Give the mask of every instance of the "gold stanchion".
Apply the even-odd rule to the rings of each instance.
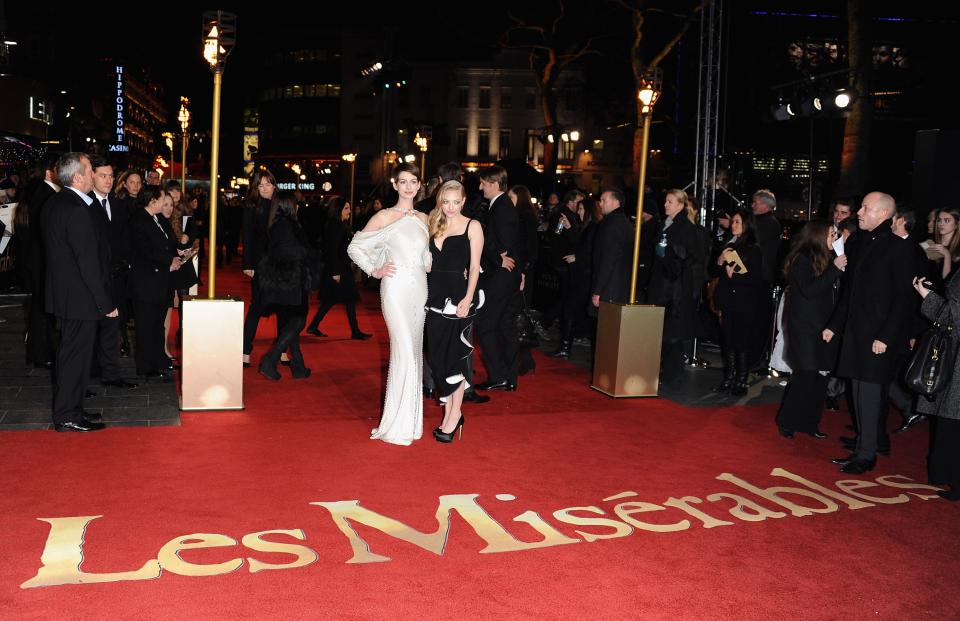
[[[209,210],[209,220],[208,225],[209,233],[208,256],[208,299],[215,299],[215,276],[217,249],[217,223],[219,138],[220,104],[222,70],[214,70],[214,77],[212,135]]]

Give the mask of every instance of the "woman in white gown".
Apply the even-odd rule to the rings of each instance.
[[[423,423],[422,375],[423,370],[422,353],[427,293],[426,273],[430,268],[431,256],[428,245],[429,233],[427,217],[414,209],[414,202],[420,187],[419,169],[416,165],[404,163],[395,168],[393,185],[400,197],[396,206],[377,212],[361,232],[357,233],[348,247],[348,255],[365,273],[381,280],[381,303],[390,338],[390,355],[384,406],[380,424],[372,432],[371,438],[406,446],[421,438]]]

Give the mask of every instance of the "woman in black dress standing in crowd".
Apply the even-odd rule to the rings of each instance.
[[[834,257],[831,247],[838,235],[830,222],[814,220],[807,223],[799,232],[785,261],[784,272],[788,283],[784,313],[786,337],[786,359],[792,370],[792,376],[784,394],[776,420],[780,435],[790,438],[796,432],[803,432],[817,438],[827,437],[818,430],[826,395],[829,373],[835,368],[837,355],[836,342],[826,344],[820,336],[829,320],[835,306],[834,285],[840,278],[847,263],[846,255]]]
[[[347,253],[347,248],[352,237],[350,229],[351,206],[343,197],[334,197],[328,202],[322,236],[323,246],[324,267],[319,290],[321,304],[310,322],[306,332],[315,336],[327,336],[318,329],[320,323],[331,308],[338,303],[343,303],[351,330],[351,338],[357,340],[366,340],[372,336],[361,331],[357,322],[356,307],[359,296]]]
[[[436,383],[440,401],[444,404],[444,417],[440,426],[434,430],[435,440],[446,443],[451,442],[457,429],[462,429],[464,420],[461,410],[464,391],[473,379],[468,376],[468,360],[472,354],[472,345],[464,335],[469,333],[477,309],[482,303],[482,293],[477,290],[484,239],[481,224],[466,217],[462,212],[466,197],[465,189],[459,181],[448,181],[442,185],[437,194],[437,205],[430,215],[430,250],[432,257],[432,267],[428,276],[428,291],[426,320],[428,360]]]
[[[256,294],[263,308],[263,314],[277,312],[278,337],[269,351],[261,360],[258,372],[272,380],[282,379],[277,369],[282,353],[289,351],[291,372],[294,378],[305,378],[310,376],[311,370],[305,366],[298,336],[306,323],[308,296],[311,286],[310,253],[306,237],[297,219],[298,204],[292,192],[282,192],[275,195],[268,217],[267,249],[257,267],[257,282],[259,290]]]
[[[539,248],[538,230],[539,216],[536,208],[532,203],[530,191],[525,185],[515,185],[508,192],[508,196],[517,210],[520,227],[519,244],[520,254],[517,258],[517,264],[521,272],[520,292],[522,308],[521,312],[527,313],[532,303],[536,276],[534,272],[537,260]],[[521,339],[518,349],[518,374],[523,375],[535,369],[536,365],[531,352],[532,348]],[[525,322],[532,327],[532,321]]]
[[[731,218],[731,232],[733,236],[727,243],[718,260],[718,264],[722,267],[716,293],[716,301],[719,310],[724,371],[724,378],[716,390],[722,392],[729,390],[734,397],[747,394],[749,373],[748,353],[757,328],[756,322],[762,287],[762,274],[763,256],[757,240],[753,213],[739,209]],[[736,255],[744,267],[734,261]]]
[[[250,356],[260,320],[264,313],[263,306],[259,298],[257,267],[266,250],[267,240],[268,218],[276,208],[277,192],[276,179],[268,169],[261,169],[254,175],[250,193],[244,206],[242,219],[243,241],[242,272],[252,279],[251,296],[244,323],[243,334],[243,366],[250,366]]]

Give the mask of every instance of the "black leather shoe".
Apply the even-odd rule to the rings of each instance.
[[[913,414],[903,419],[903,424],[899,428],[895,430],[895,433],[902,433],[908,431],[912,427],[926,420],[926,416],[922,414]]]
[[[839,458],[832,459],[831,463],[843,466],[854,461],[856,459],[854,454],[849,454],[848,456]]]
[[[825,400],[825,406],[827,410],[832,411],[839,411],[839,397],[835,396],[828,396]]]
[[[53,425],[56,432],[88,432],[101,430],[106,427],[103,423],[83,421],[79,423],[73,422],[69,422]]]
[[[779,435],[785,438],[794,438],[794,432],[786,428],[778,426]]]
[[[517,385],[506,380],[497,382],[487,382],[482,384],[478,384],[475,388],[482,390],[494,390],[515,391]]]
[[[465,392],[463,397],[463,401],[478,404],[485,403],[490,401],[490,397],[485,395],[481,395],[473,391],[469,392]]]
[[[817,430],[813,432],[808,432],[808,436],[809,435],[814,438],[819,439],[825,439],[829,436],[828,435],[818,430]]]
[[[97,393],[86,389],[85,394],[85,398],[93,398],[97,396]]]
[[[854,459],[841,467],[841,472],[853,474],[862,474],[874,469],[876,461],[875,459],[871,460]]]
[[[90,412],[83,409],[82,414],[83,421],[86,423],[102,423],[103,421],[101,413]]]
[[[52,369],[52,362],[47,361],[49,362],[35,362],[34,365],[35,368],[44,369]]]
[[[325,337],[328,335],[315,328],[307,328],[305,333],[318,337]]]
[[[366,340],[371,338],[373,334],[369,334],[361,332],[356,332],[351,335],[351,339],[356,340]]]
[[[119,356],[122,358],[128,358],[130,354],[129,347],[125,346],[121,346],[119,352]]]
[[[119,388],[130,388],[130,389],[138,387],[138,384],[134,383],[121,379],[113,380],[101,381],[101,386],[107,386]]]

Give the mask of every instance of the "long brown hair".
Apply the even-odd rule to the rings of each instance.
[[[941,215],[946,214],[950,216],[954,219],[956,227],[949,244],[946,248],[950,253],[952,257],[956,257],[960,248],[960,210],[953,207],[945,207],[937,210],[937,221]],[[935,220],[934,226],[933,239],[936,244],[943,244],[943,239],[939,232],[939,229]]]
[[[811,261],[815,275],[819,277],[827,268],[832,258],[831,248],[827,244],[827,235],[833,223],[823,220],[811,220],[804,225],[794,238],[793,243],[784,263],[783,273],[789,279],[790,270],[795,259],[799,256],[807,256]]]

